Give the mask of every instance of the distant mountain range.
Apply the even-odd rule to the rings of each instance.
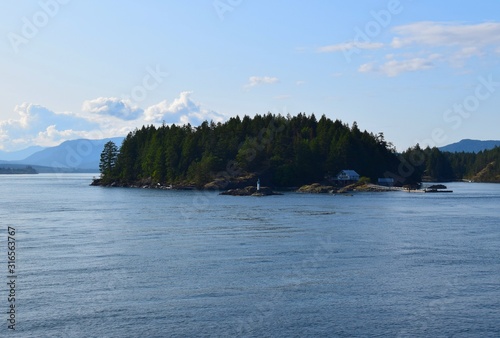
[[[105,143],[112,140],[119,148],[124,138],[118,137],[116,138],[109,138],[98,140],[79,139],[77,140],[66,141],[57,146],[38,149],[31,147],[21,151],[9,153],[4,152],[0,152],[0,167],[23,168],[21,167],[31,166],[39,172],[98,172],[99,168],[100,156]],[[18,158],[23,155],[28,155],[24,158],[19,160]]]
[[[39,146],[32,146],[25,149],[17,151],[11,152],[1,151],[0,149],[0,160],[7,161],[17,161],[22,160],[35,153],[44,149],[46,148]]]
[[[447,152],[472,152],[477,153],[481,151],[488,150],[495,148],[495,146],[500,146],[500,140],[494,141],[496,140],[488,140],[484,141],[478,140],[464,139],[460,141],[446,146],[444,146],[439,148],[440,151]]]

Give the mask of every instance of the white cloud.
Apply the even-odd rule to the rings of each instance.
[[[56,125],[50,125],[44,130],[39,132],[32,140],[34,144],[42,146],[53,146],[61,143],[67,140],[82,138],[89,138],[90,135],[88,131],[67,129],[65,130],[58,130]]]
[[[383,43],[375,42],[360,42],[352,41],[350,42],[343,43],[331,45],[319,47],[317,51],[321,53],[344,52],[354,49],[381,49],[384,45]]]
[[[366,63],[361,65],[358,69],[358,71],[362,73],[373,72],[375,69],[375,64],[372,62],[368,63]]]
[[[412,58],[414,59],[405,60],[401,61],[393,60],[387,62],[379,68],[386,76],[392,77],[396,76],[404,72],[413,72],[421,70],[427,70],[433,68],[434,66],[432,62],[428,60],[420,58]]]
[[[459,68],[461,68],[465,66],[467,60],[473,57],[480,57],[486,54],[479,49],[480,48],[474,47],[464,47],[450,55],[447,60],[452,66]]]
[[[365,73],[377,72],[392,77],[408,72],[427,70],[434,68],[441,64],[447,64],[457,68],[463,68],[471,58],[480,58],[500,54],[500,22],[488,22],[473,24],[432,22],[427,21],[408,24],[395,27],[391,30],[392,36],[389,43],[374,42],[370,41],[358,42],[353,41],[334,45],[319,47],[318,52],[344,52],[357,49],[374,50],[385,47],[392,49],[384,55],[374,52],[369,55],[373,61],[361,64],[358,68],[358,72]]]
[[[492,50],[498,51],[500,44],[500,23],[491,22],[476,24],[449,24],[433,22],[419,22],[415,23],[396,27],[392,30],[398,35],[392,39],[391,46],[396,49],[414,47],[412,46],[438,48],[442,56],[442,60],[446,61],[455,67],[464,67],[467,60],[473,57],[482,57]]]
[[[419,45],[438,46],[451,46],[474,47],[478,48],[490,45],[498,46],[500,43],[500,23],[491,22],[476,24],[449,24],[433,22],[419,22],[396,27],[392,30],[397,34],[401,35],[401,37],[395,37],[391,43],[392,47],[397,48],[415,44]]]
[[[145,110],[144,115],[145,121],[151,123],[161,123],[164,121],[168,124],[176,123],[177,124],[185,124],[189,123],[193,125],[197,125],[206,120],[212,120],[215,122],[221,122],[225,120],[225,116],[213,111],[201,108],[201,105],[195,102],[191,98],[192,92],[186,91],[179,94],[181,95],[171,103],[165,100],[155,105],[149,107]]]
[[[132,104],[129,100],[125,100],[114,97],[107,98],[101,97],[93,100],[88,100],[83,103],[82,110],[85,112],[102,115],[112,116],[122,120],[134,120],[138,118],[143,113],[142,109],[136,106],[132,106]]]
[[[396,60],[392,60],[388,61],[382,65],[378,66],[374,63],[368,63],[361,65],[358,69],[359,72],[367,73],[368,72],[378,72],[390,77],[394,77],[402,73],[407,72],[413,72],[421,70],[427,70],[433,68],[434,64],[430,60],[421,58],[414,58],[412,59],[404,60],[400,61]]]
[[[266,84],[273,84],[279,82],[279,79],[275,77],[264,76],[264,77],[255,76],[251,76],[248,81],[248,82],[245,86],[245,88],[251,88],[259,85]]]

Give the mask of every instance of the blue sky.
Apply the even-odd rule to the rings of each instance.
[[[318,118],[323,115],[351,124],[356,121],[360,128],[376,133],[381,132],[401,151],[414,144],[442,146],[464,138],[485,139],[500,139],[500,67],[500,2],[403,0],[371,1],[274,1],[254,0],[132,1],[58,0],[24,1],[2,0],[0,15],[0,150],[14,151],[33,145],[52,146],[69,139],[121,136],[144,124],[185,123],[196,125],[205,120],[223,121],[234,115],[314,113]]]

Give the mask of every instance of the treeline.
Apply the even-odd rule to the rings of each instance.
[[[38,174],[38,173],[34,168],[30,166],[26,166],[25,168],[14,168],[6,167],[8,168],[2,167],[0,167],[0,174]]]
[[[396,172],[400,162],[391,143],[386,142],[382,133],[376,135],[359,129],[355,121],[351,127],[338,120],[333,121],[323,115],[318,121],[314,115],[299,114],[293,117],[269,114],[265,115],[248,116],[231,118],[225,123],[204,122],[199,127],[170,125],[154,126],[145,126],[128,134],[119,149],[107,145],[101,158],[101,173],[104,182],[122,182],[131,183],[146,179],[163,184],[175,184],[194,185],[200,187],[221,177],[232,179],[252,173],[259,175],[264,184],[279,187],[287,187],[322,181],[329,176],[333,176],[343,169],[352,169],[373,180],[387,176],[387,172]]]
[[[471,180],[481,182],[500,182],[500,147],[475,153],[467,153],[463,152],[459,153],[443,152],[436,148],[432,148],[421,149],[418,144],[414,147],[409,149],[402,154],[402,160],[405,164],[404,168],[399,168],[407,180],[414,182],[419,182],[423,179],[433,181]]]

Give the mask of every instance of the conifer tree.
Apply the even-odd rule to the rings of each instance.
[[[101,152],[99,168],[103,179],[110,178],[112,175],[115,167],[118,154],[118,149],[114,142],[110,141],[105,144],[102,152]]]

